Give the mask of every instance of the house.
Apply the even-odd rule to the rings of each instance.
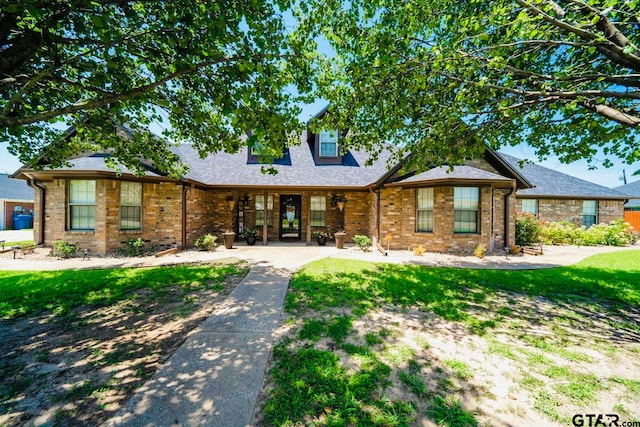
[[[625,221],[629,222],[633,226],[636,231],[640,232],[640,181],[638,181],[617,187],[613,189],[624,194],[629,198],[624,207],[624,215]]]
[[[33,212],[34,206],[34,193],[33,189],[29,187],[25,181],[11,178],[8,174],[0,174],[0,230],[9,229],[14,229],[14,213],[21,212],[28,213]]]
[[[605,223],[624,217],[624,204],[628,196],[616,190],[605,187],[531,163],[524,163],[520,166],[521,160],[517,158],[501,153],[502,158],[533,184],[533,188],[526,188],[518,189],[516,196],[516,210],[522,212],[528,212],[536,215],[539,219],[549,221],[560,221],[565,220],[578,225],[590,226],[599,223]]]
[[[263,174],[256,147],[234,154],[216,153],[202,159],[191,145],[180,145],[174,149],[191,170],[180,179],[172,179],[149,168],[144,176],[135,176],[125,169],[118,174],[104,165],[104,154],[95,153],[72,159],[67,167],[42,170],[24,167],[13,175],[28,180],[37,188],[34,228],[35,242],[47,245],[59,240],[75,243],[96,253],[105,253],[122,247],[127,240],[141,238],[161,248],[192,246],[197,238],[209,232],[219,236],[228,229],[239,233],[248,228],[259,228],[264,245],[277,240],[311,242],[314,232],[344,230],[349,237],[360,234],[372,237],[374,241],[387,241],[391,249],[405,249],[421,244],[430,251],[471,251],[476,245],[483,244],[488,249],[501,248],[514,242],[516,190],[531,188],[531,183],[498,154],[487,148],[483,157],[452,168],[439,167],[420,173],[402,170],[402,165],[387,165],[390,153],[384,152],[371,165],[367,165],[368,153],[351,150],[340,151],[338,130],[318,132],[304,131],[299,145],[284,149],[282,157],[274,162],[277,175]]]

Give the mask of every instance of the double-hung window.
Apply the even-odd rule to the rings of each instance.
[[[479,187],[454,187],[454,233],[478,233],[479,229],[478,225],[479,219]]]
[[[68,222],[70,230],[95,230],[95,204],[96,180],[69,180],[69,193]]]
[[[265,219],[265,199],[264,194],[259,194],[255,196],[255,226],[263,226]],[[273,223],[273,194],[267,195],[266,211],[267,225],[272,227]]]
[[[538,200],[536,199],[522,199],[522,212],[524,213],[528,213],[532,214],[536,216],[538,215]]]
[[[142,212],[142,183],[122,181],[121,183],[120,204],[120,228],[123,230],[138,230],[142,228],[141,216]]]
[[[598,205],[596,200],[583,200],[583,225],[588,228],[597,223],[597,215]]]
[[[311,226],[318,226],[324,227],[326,224],[326,196],[311,196],[310,200],[311,220]]]
[[[421,188],[416,190],[416,232],[433,232],[434,222],[434,188]]]
[[[320,141],[320,157],[338,157],[338,130],[334,129],[335,130],[321,131],[319,135]]]

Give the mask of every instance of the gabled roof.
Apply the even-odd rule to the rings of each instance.
[[[571,198],[610,199],[626,199],[627,196],[615,190],[596,184],[538,165],[530,163],[524,163],[521,168],[519,164],[521,159],[501,153],[500,156],[508,162],[512,167],[518,171],[535,186],[534,188],[518,190],[517,196]]]
[[[628,196],[630,200],[624,205],[627,207],[640,207],[640,180],[635,182],[631,183],[614,188],[614,190],[618,191]]]
[[[466,165],[453,166],[453,170],[449,170],[449,166],[444,166],[436,167],[424,172],[387,184],[392,186],[409,184],[413,183],[418,184],[427,184],[462,183],[466,181],[502,183],[508,184],[512,182],[512,179],[474,167]]]
[[[0,199],[27,201],[34,201],[34,190],[30,187],[29,187],[25,181],[11,178],[8,174],[0,174]]]

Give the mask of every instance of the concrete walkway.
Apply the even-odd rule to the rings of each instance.
[[[256,402],[262,383],[270,353],[275,341],[275,334],[289,281],[292,271],[263,265],[254,268],[226,299],[220,308],[193,333],[152,378],[142,387],[119,413],[106,424],[110,426],[213,426],[229,427],[250,425]]]

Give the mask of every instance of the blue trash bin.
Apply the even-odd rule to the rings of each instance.
[[[33,215],[24,214],[20,214],[18,215],[14,215],[14,229],[17,230],[28,229],[33,227],[32,223],[33,219]]]

